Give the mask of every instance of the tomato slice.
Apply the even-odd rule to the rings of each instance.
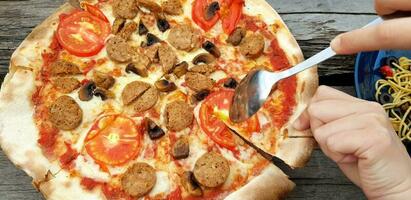
[[[223,29],[225,33],[230,34],[233,32],[236,27],[242,16],[242,9],[244,5],[244,0],[226,0],[220,12],[221,13],[222,25]]]
[[[57,30],[57,38],[61,46],[70,53],[76,56],[83,57],[87,57],[95,55],[104,47],[105,40],[110,33],[111,29],[109,22],[95,16],[89,12],[85,11],[77,11],[72,13],[67,16],[61,17],[61,20]],[[97,13],[96,8],[105,18],[104,14],[95,7],[89,10]]]
[[[141,128],[135,124],[133,120],[127,117],[119,115],[107,115],[97,120],[88,133],[85,147],[88,154],[99,163],[115,166],[121,165],[134,158],[138,155],[140,144],[140,137],[142,133]]]
[[[82,5],[86,11],[99,18],[107,22],[109,22],[107,18],[101,10],[97,7],[93,5],[83,2]]]
[[[211,1],[207,0],[196,0],[193,2],[192,11],[192,17],[193,21],[205,31],[207,32],[208,31],[217,23],[220,18],[219,14],[218,13],[211,19],[207,21],[205,18],[205,15],[206,9],[209,3],[211,3]]]
[[[206,99],[202,104],[200,108],[200,125],[204,132],[215,142],[219,145],[225,148],[232,150],[236,147],[236,144],[233,136],[227,125],[234,128],[239,131],[243,134],[248,134],[254,132],[259,132],[260,128],[259,121],[257,115],[248,120],[242,123],[237,124],[230,121],[229,116],[229,110],[231,106],[234,95],[234,90],[228,89],[220,89],[220,90],[209,95]]]

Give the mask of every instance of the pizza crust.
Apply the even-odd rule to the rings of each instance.
[[[66,3],[42,23],[35,28],[16,50],[11,57],[9,72],[4,80],[0,94],[0,107],[2,111],[0,115],[0,146],[12,162],[32,177],[35,184],[47,199],[79,199],[87,195],[88,199],[104,199],[100,191],[96,190],[90,191],[83,190],[79,183],[79,179],[73,179],[64,171],[57,171],[58,164],[49,162],[43,155],[40,148],[37,144],[38,132],[33,119],[33,106],[30,101],[35,85],[34,74],[42,65],[40,47],[45,47],[49,45],[51,37],[57,27],[59,15],[73,8]],[[295,186],[282,171],[273,165],[269,165],[263,172],[241,188],[229,195],[226,199],[248,199],[259,200],[284,198]],[[300,48],[288,29],[274,9],[264,0],[253,0],[246,3],[251,6],[255,6],[265,18],[266,23],[272,24],[274,20],[280,20],[284,26],[277,33],[279,44],[285,51],[290,61],[294,64],[301,62],[303,58]],[[283,159],[292,167],[301,167],[308,161],[315,142],[312,138],[286,138],[279,145],[277,156]],[[298,75],[299,80],[307,80],[302,83],[298,83],[298,104],[291,121],[295,120],[299,114],[303,111],[318,85],[318,76],[315,67]],[[288,136],[311,136],[310,132],[300,132],[293,130],[290,125],[288,129]],[[57,173],[50,179],[45,180],[50,168]],[[74,196],[66,196],[70,193]],[[37,159],[34,163],[32,158]]]

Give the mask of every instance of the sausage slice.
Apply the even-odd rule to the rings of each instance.
[[[59,60],[51,64],[50,68],[50,72],[52,76],[61,76],[72,75],[81,74],[81,72],[78,66],[75,64],[71,62],[62,60]]]
[[[136,16],[138,12],[138,8],[135,0],[114,0],[112,8],[113,10],[114,15],[115,15],[122,18],[132,19]]]
[[[136,31],[138,26],[138,24],[132,21],[127,23],[126,23],[122,29],[120,29],[119,33],[118,31],[118,35],[124,39],[127,40],[131,37],[132,33]]]
[[[156,63],[157,63],[159,58],[158,57],[158,52],[160,44],[154,44],[145,48],[145,55],[149,58],[151,62]]]
[[[117,36],[115,36],[108,39],[107,44],[107,51],[108,55],[112,60],[120,62],[126,62],[130,60],[131,58],[131,53],[130,55],[131,47],[127,44],[126,40],[121,37]]]
[[[107,74],[100,72],[97,71],[93,73],[93,78],[94,82],[96,85],[98,87],[106,89],[106,90],[110,88],[114,85],[115,81],[115,79],[111,76]]]
[[[216,69],[217,69],[215,65],[209,64],[211,65],[205,64],[199,64],[201,65],[197,65],[189,69],[190,72],[194,72],[202,74],[208,76],[212,73],[216,71]]]
[[[255,58],[259,57],[262,53],[264,49],[264,46],[265,44],[263,35],[262,35],[258,33],[252,33],[244,38],[240,44],[240,50],[241,54],[248,58]]]
[[[135,81],[130,83],[123,89],[122,96],[123,104],[126,105],[131,105],[133,106],[135,111],[140,112],[145,111],[149,109],[155,105],[159,97],[158,91],[151,85],[147,83],[139,81]]]
[[[49,109],[50,119],[53,125],[62,130],[72,130],[78,127],[80,124],[82,120],[83,113],[80,107],[75,101],[73,98],[64,95],[56,99],[50,107]]]
[[[163,9],[164,12],[171,15],[179,15],[183,13],[182,4],[180,0],[165,0],[167,1],[163,1],[162,5]]]
[[[161,44],[159,47],[158,52],[159,60],[162,67],[163,72],[167,74],[171,72],[173,69],[177,61],[177,56],[173,49],[168,45],[166,44]]]
[[[71,92],[80,87],[80,83],[76,78],[68,77],[58,77],[52,81],[54,86],[59,91],[66,94]]]
[[[185,81],[188,87],[196,92],[199,92],[203,90],[209,90],[209,92],[212,88],[214,83],[212,79],[211,79],[205,75],[198,73],[192,72],[188,72],[185,76]]]
[[[217,187],[221,185],[225,182],[228,177],[230,171],[229,162],[221,155],[214,152],[210,152],[203,155],[197,160],[193,171],[195,179],[202,185],[210,188]]]
[[[194,116],[193,115],[193,111],[192,109],[186,102],[182,101],[176,101],[169,103],[166,107],[166,125],[169,130],[174,131],[180,131],[186,128],[192,124]]]
[[[121,185],[125,192],[126,192],[130,195],[136,198],[141,197],[145,195],[151,191],[155,184],[157,180],[155,169],[149,165],[148,164],[139,162],[140,163],[136,163],[132,166],[122,175],[121,180]]]
[[[180,24],[182,25],[177,25],[171,28],[170,32],[167,39],[169,43],[177,49],[187,51],[191,51],[200,47],[201,45],[201,36],[200,31],[187,24]]]
[[[153,0],[137,0],[139,6],[141,6],[148,9],[149,10],[155,13],[159,13],[162,12],[162,8],[158,3]]]

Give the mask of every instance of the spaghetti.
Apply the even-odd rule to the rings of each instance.
[[[381,103],[388,114],[391,121],[398,135],[402,141],[411,141],[411,69],[411,59],[404,57],[397,59],[393,60],[391,56],[391,60],[387,64],[389,65],[381,66],[380,71],[386,78],[378,80],[375,84],[376,91],[375,96],[376,100]]]

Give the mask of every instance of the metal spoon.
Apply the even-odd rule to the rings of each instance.
[[[336,53],[329,47],[314,55],[314,56],[295,66],[286,70],[277,72],[271,72],[263,70],[254,70],[248,73],[248,74],[240,83],[236,89],[232,105],[229,114],[232,121],[237,123],[245,121],[256,113],[262,106],[272,91],[276,89],[276,84],[281,80],[287,78],[307,69],[313,67],[322,62],[336,55]],[[364,27],[375,25],[380,23],[387,19],[411,16],[410,13],[402,12],[380,18],[379,17]]]

